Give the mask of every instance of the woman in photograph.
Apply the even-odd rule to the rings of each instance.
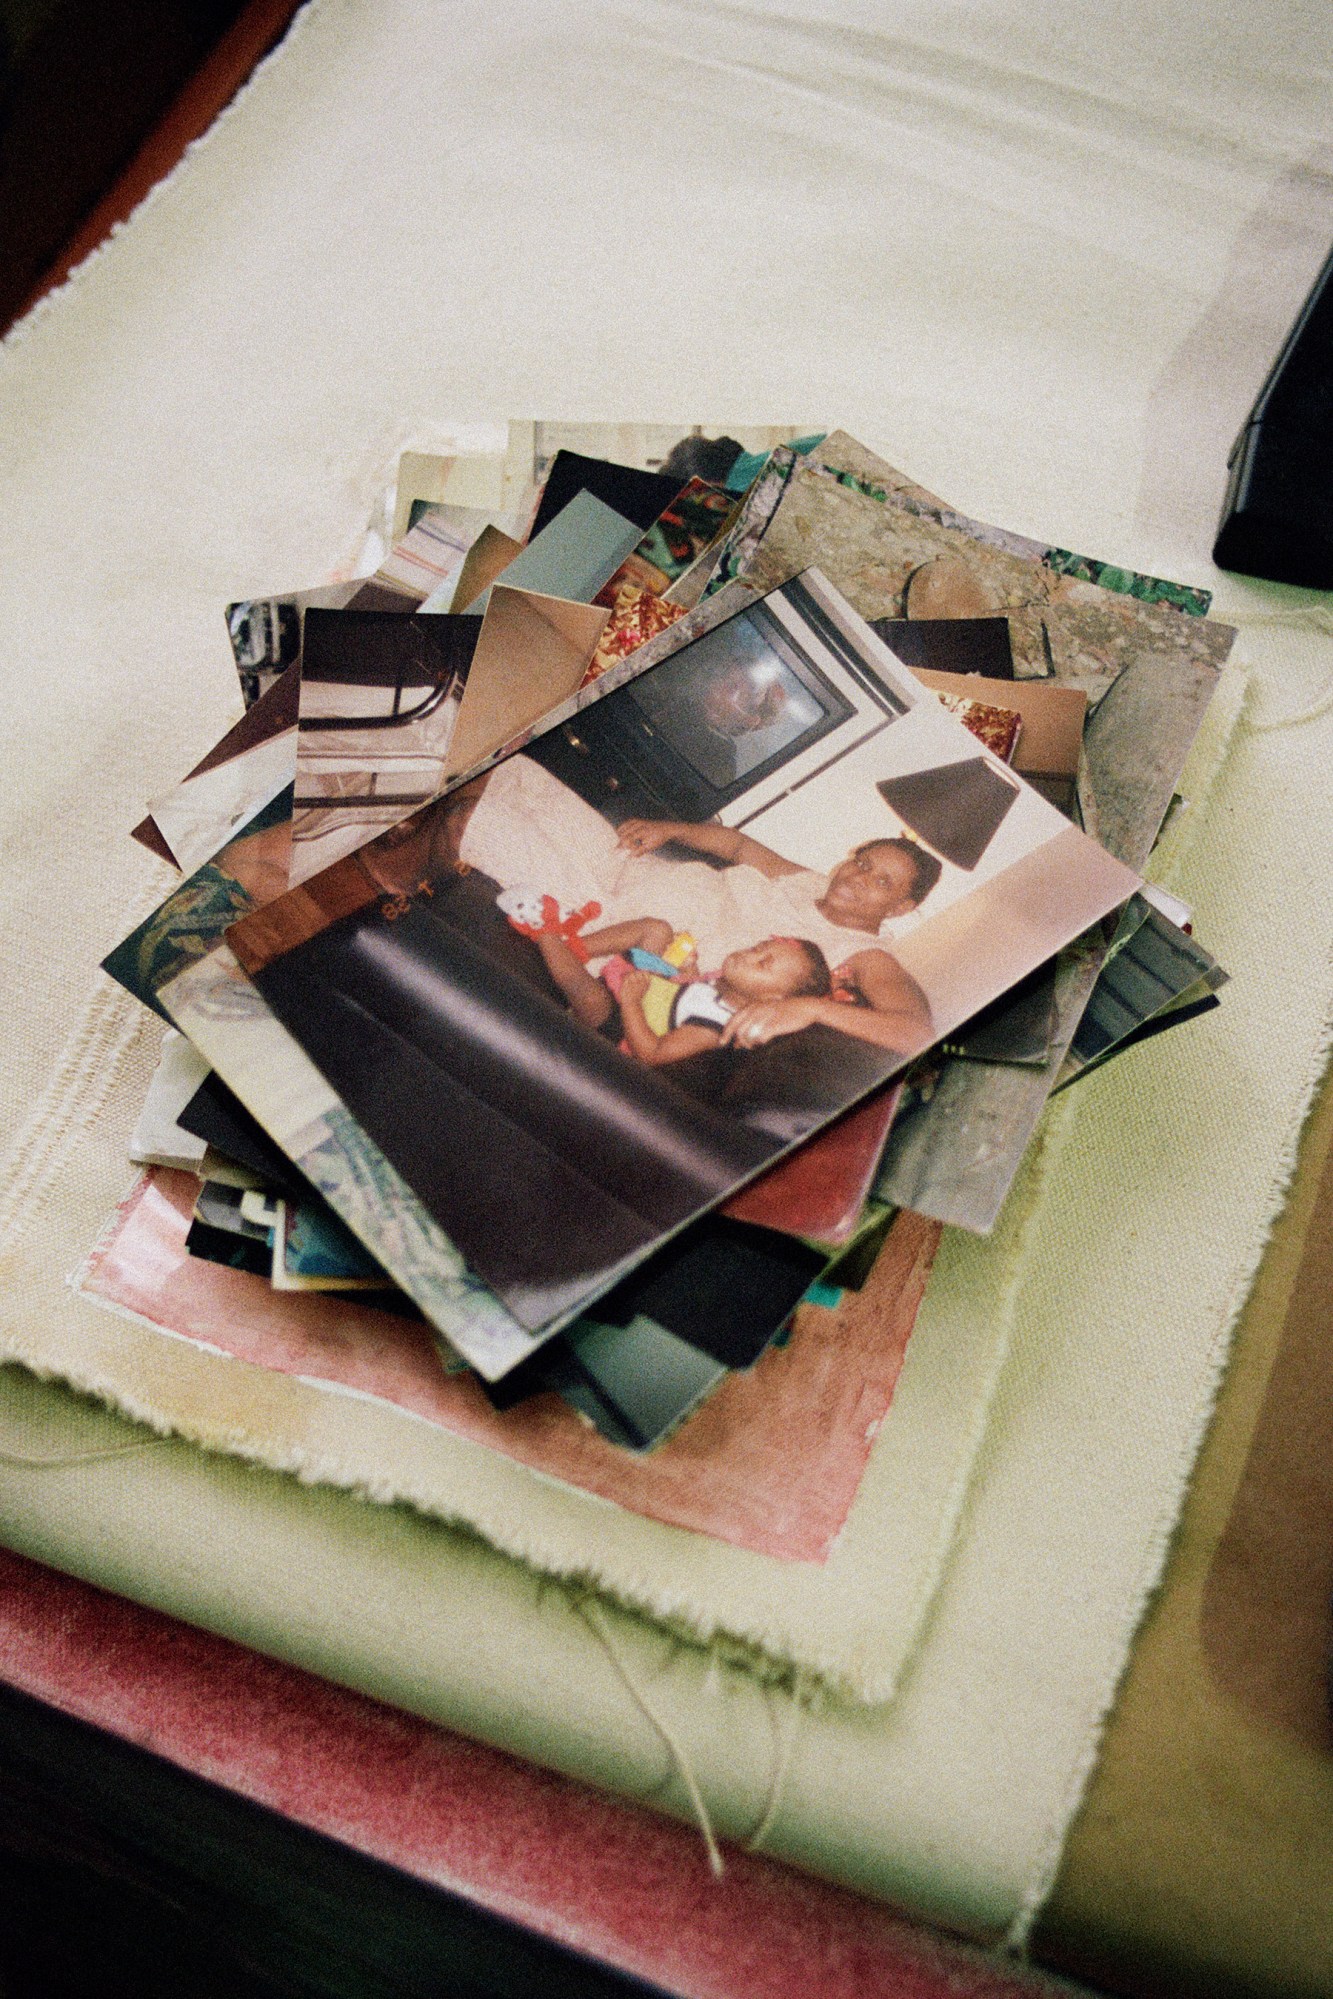
[[[629,820],[617,831],[601,814],[531,759],[519,754],[498,765],[450,817],[451,853],[463,867],[473,866],[509,888],[532,886],[572,909],[595,897],[603,923],[633,921],[649,911],[696,938],[700,964],[716,967],[730,953],[776,936],[804,937],[822,951],[834,975],[834,993],[762,1000],[740,1008],[728,1022],[725,1040],[749,1048],[817,1023],[905,1056],[927,1047],[933,1035],[926,995],[882,942],[895,922],[913,913],[940,877],[936,857],[903,838],[871,839],[850,852],[827,876],[785,858],[740,831],[714,823]],[[669,844],[699,854],[699,859],[678,858],[659,851]]]

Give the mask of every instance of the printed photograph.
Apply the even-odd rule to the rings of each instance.
[[[656,596],[664,595],[719,539],[727,529],[739,505],[739,498],[724,487],[695,477],[687,483],[644,534],[596,599],[613,608],[619,587],[630,583]]]
[[[295,885],[355,849],[437,794],[448,776],[465,770],[537,721],[581,686],[611,615],[587,601],[632,545],[638,530],[585,493],[578,495],[546,530],[473,597],[466,613],[446,609],[468,563],[415,609],[413,599],[367,606],[368,591],[386,592],[378,581],[341,612],[309,610],[304,623],[291,882]],[[471,552],[480,551],[490,532],[483,529]],[[425,525],[414,528],[391,562]]]
[[[184,874],[191,874],[221,850],[279,792],[292,784],[296,760],[296,730],[289,727],[238,752],[234,757],[187,778],[167,794],[151,802],[150,815],[169,850],[172,861]]]
[[[1137,879],[1079,832],[936,701],[814,570],[770,594],[332,869],[228,930],[238,962],[353,1118],[514,1317],[532,1331],[562,1325],[652,1249],[989,1003],[1133,892]]]
[[[736,497],[742,495],[773,448],[790,444],[813,431],[809,422],[754,426],[725,423],[718,425],[585,424],[554,421],[530,423],[510,422],[508,453],[511,475],[537,489],[549,481],[556,456],[562,452],[609,461],[674,480],[676,492],[695,479],[726,488]]]
[[[160,904],[102,960],[102,969],[145,1005],[166,1019],[158,991],[185,969],[206,959],[220,945],[228,925],[247,913],[287,893],[290,881],[292,788],[289,780],[210,858],[183,879]]]
[[[305,615],[310,609],[412,613],[431,595],[438,600],[434,608],[448,608],[474,548],[481,541],[502,551],[502,563],[518,552],[519,544],[502,532],[487,513],[473,507],[448,504],[421,504],[409,509],[410,518],[373,573],[338,581],[312,589],[232,602],[226,610],[228,634],[246,707],[256,704],[286,670],[302,661]]]
[[[339,609],[349,604],[363,585],[354,580],[338,582],[308,590],[234,601],[226,606],[227,631],[246,708],[259,702],[288,668],[301,660],[304,615],[309,608]]]
[[[348,608],[337,611],[310,609],[305,617],[296,750],[292,881],[297,882],[356,847],[437,794],[482,622],[480,616],[408,614]]]
[[[287,784],[291,783],[295,766],[295,734],[299,705],[299,667],[286,669],[261,698],[246,708],[239,719],[171,791],[154,800],[147,816],[131,830],[131,836],[160,858],[188,873],[216,850],[244,823],[243,799],[250,794],[255,763],[251,763],[243,774],[220,775],[255,752],[259,764],[268,753],[281,758]],[[219,776],[220,791],[209,797],[200,781]],[[271,746],[280,739],[283,746],[280,753]]]

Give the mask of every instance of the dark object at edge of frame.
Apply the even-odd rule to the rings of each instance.
[[[1233,446],[1229,459],[1229,479],[1213,555],[1218,566],[1275,581],[1317,588],[1333,588],[1333,252],[1325,262]]]

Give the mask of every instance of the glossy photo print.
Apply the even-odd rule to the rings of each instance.
[[[295,884],[360,845],[437,795],[482,623],[480,616],[431,616],[348,609],[334,612],[311,609],[305,616],[295,771],[291,880]]]
[[[1084,837],[941,707],[814,571],[726,622],[229,933],[236,960],[342,1108],[519,1324],[535,1335],[566,1323],[653,1249],[889,1077],[1134,892],[1135,877]],[[275,1054],[249,1087],[282,1094]],[[391,1271],[394,1250],[346,1218]]]

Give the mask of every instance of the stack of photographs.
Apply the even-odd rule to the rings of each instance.
[[[654,1447],[725,1407],[728,1442],[770,1436],[761,1387],[790,1352],[771,1402],[788,1426],[828,1400],[818,1349],[841,1338],[848,1298],[875,1297],[844,1357],[887,1399],[922,1278],[901,1248],[932,1221],[990,1229],[1050,1096],[1135,1044],[1214,1009],[1225,975],[1191,932],[1189,909],[1142,880],[1233,638],[1199,593],[969,521],[843,434],[515,425],[489,459],[403,458],[388,517],[396,536],[373,575],[225,606],[245,712],[133,831],[182,878],[105,968],[170,1027],[132,1152],[144,1173],[80,1278],[87,1294],[196,1338],[250,1314],[258,1359],[293,1370],[334,1340],[348,1383],[435,1410],[429,1373],[505,1448],[546,1424],[534,1461],[586,1485],[569,1426],[613,1457]],[[860,1444],[830,1449],[849,1505],[870,1434],[859,1401]]]

